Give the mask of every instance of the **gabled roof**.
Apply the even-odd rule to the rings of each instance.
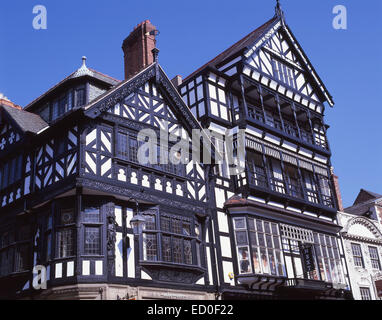
[[[209,136],[187,106],[177,90],[164,71],[158,63],[157,61],[153,63],[131,78],[125,80],[118,85],[98,97],[87,105],[82,107],[86,115],[92,118],[96,118],[136,90],[145,84],[149,80],[154,78],[157,83],[163,90],[164,96],[166,96],[170,106],[172,106],[174,113],[190,135],[193,129],[201,130],[200,131],[204,141],[209,141],[211,148],[210,150],[206,144],[206,148],[214,159],[216,151],[212,142]]]
[[[378,203],[378,200],[382,199],[382,195],[362,189],[361,189],[353,205],[344,209],[344,212],[351,214],[362,216],[372,217],[373,211],[371,210],[373,206]]]
[[[83,57],[82,60],[83,62],[81,67],[72,73],[50,89],[33,101],[26,106],[25,109],[26,110],[30,109],[34,105],[52,92],[56,89],[61,86],[65,83],[73,79],[87,76],[101,81],[111,86],[114,86],[120,83],[121,81],[113,78],[109,76],[90,68],[86,67],[86,57]]]
[[[217,68],[224,62],[229,60],[227,58],[234,58],[243,52],[246,56],[253,51],[251,48],[269,32],[276,32],[279,30],[283,30],[286,34],[288,39],[293,45],[298,57],[305,68],[313,83],[321,94],[328,102],[330,106],[335,105],[331,95],[328,91],[312,65],[306,55],[304,51],[285,22],[283,12],[281,15],[276,9],[276,15],[264,24],[250,33],[226,50],[194,72],[185,78],[184,83],[190,78],[194,76],[199,72],[208,67]],[[257,51],[263,44],[255,47]],[[280,25],[276,28],[274,28],[278,23]],[[273,28],[276,29],[272,31]]]
[[[0,107],[8,116],[8,117],[12,119],[18,128],[22,133],[29,132],[36,134],[47,127],[48,125],[39,115],[22,110],[11,106],[5,105],[1,105]]]
[[[367,202],[370,200],[381,198],[382,198],[382,195],[369,191],[362,189],[361,189],[356,199],[353,204],[353,206],[359,204],[366,202]]]
[[[174,110],[177,114],[182,113],[183,119],[187,120],[186,125],[193,129],[202,129],[201,125],[184,102],[179,93],[158,63],[155,62],[134,76],[122,82],[117,86],[104,93],[89,104],[83,107],[86,111],[87,115],[94,118],[98,117],[101,113],[109,109],[125,97],[139,88],[152,78],[156,77],[158,82],[160,82],[172,99],[178,108],[177,110]]]

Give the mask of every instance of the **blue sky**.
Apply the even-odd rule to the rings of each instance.
[[[0,91],[16,103],[24,106],[78,68],[83,55],[88,56],[88,66],[119,79],[123,79],[123,68],[122,41],[139,22],[148,19],[161,31],[158,41],[160,63],[170,78],[178,74],[183,78],[273,16],[275,1],[251,0],[210,0],[176,1],[170,0],[152,1],[110,0],[106,1],[68,0],[64,1],[50,0],[24,0],[14,1],[6,0],[0,2]],[[378,0],[357,1],[351,0],[323,0],[319,1],[281,0],[288,24],[304,49],[322,79],[333,96],[336,103],[334,109],[327,108],[326,121],[330,126],[329,137],[333,154],[332,161],[339,179],[345,207],[351,205],[361,187],[382,194],[382,139],[381,126],[382,106],[379,97],[382,91],[381,65],[382,49],[382,2]],[[32,28],[33,7],[40,4],[45,5],[48,13],[48,29],[37,31]],[[336,30],[332,27],[333,7],[340,4],[346,6],[348,13],[348,30]]]

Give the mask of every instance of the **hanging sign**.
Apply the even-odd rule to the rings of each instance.
[[[311,244],[301,244],[300,247],[300,252],[302,259],[304,263],[306,272],[311,272],[315,270],[315,266],[313,252],[313,245]]]

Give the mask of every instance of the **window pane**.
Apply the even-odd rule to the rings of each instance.
[[[259,232],[263,232],[263,228],[262,221],[258,220],[256,220],[256,225],[257,229]]]
[[[248,247],[241,247],[243,248],[238,248],[239,259],[240,273],[250,273],[251,271],[249,260],[248,249]]]
[[[57,254],[58,258],[63,258],[67,257],[74,256],[74,234],[73,229],[63,229],[57,232],[58,246]]]
[[[66,210],[61,210],[61,224],[64,225],[72,224],[74,221],[74,214],[72,209],[64,209]]]
[[[272,276],[273,275],[277,275],[276,266],[275,256],[274,255],[273,250],[268,249],[268,253],[270,268]]]
[[[254,246],[257,246],[258,245],[257,240],[257,236],[256,232],[249,232],[251,244]]]
[[[162,255],[163,261],[170,262],[172,261],[171,256],[171,238],[168,236],[162,236]]]
[[[128,139],[127,135],[128,134],[120,133],[118,135],[118,149],[117,147],[118,156],[122,158],[123,159],[128,159]]]
[[[280,244],[279,237],[277,236],[273,236],[274,248],[277,249],[281,249]]]
[[[130,137],[129,140],[129,160],[133,162],[138,163],[138,143],[136,139],[132,137]]]
[[[240,218],[238,219],[234,219],[234,223],[235,229],[242,229],[246,227],[245,224],[245,220],[244,218]]]
[[[22,245],[17,248],[16,252],[15,271],[18,272],[24,271],[28,269],[29,263],[29,245]]]
[[[172,232],[178,234],[182,234],[182,221],[177,219],[172,219]]]
[[[148,214],[144,215],[146,221],[145,226],[145,230],[156,230],[156,220],[154,215],[146,215]]]
[[[253,246],[252,249],[253,262],[253,266],[255,273],[260,274],[261,274],[261,270],[260,261],[258,253],[258,248]]]
[[[86,227],[85,230],[85,254],[88,255],[99,255],[101,254],[100,237],[100,229],[97,227]]]
[[[145,233],[144,236],[144,259],[148,261],[156,261],[157,259],[157,238],[156,234],[149,234]]]
[[[277,224],[272,223],[272,234],[274,235],[278,235],[278,228]]]
[[[285,276],[285,273],[284,262],[280,251],[276,251],[277,265],[278,275],[281,276]]]
[[[189,236],[191,235],[191,226],[189,222],[183,222],[182,232],[184,234],[182,235]]]
[[[192,252],[191,241],[189,240],[184,240],[184,249],[185,263],[188,264],[192,264]]]
[[[96,223],[100,222],[100,212],[99,208],[93,207],[88,207],[84,209],[84,220],[85,222]]]
[[[268,222],[264,222],[264,227],[265,233],[271,233],[270,230],[270,224]]]
[[[363,300],[371,300],[371,297],[369,288],[363,287],[360,288],[361,298]]]
[[[182,240],[179,238],[174,238],[173,241],[173,252],[174,262],[177,263],[181,263],[183,262],[182,255]]]
[[[258,238],[259,246],[265,247],[265,243],[264,234],[262,233],[258,233]]]
[[[269,274],[270,273],[268,259],[265,247],[260,249],[261,259],[262,263],[263,271],[265,274]]]
[[[266,237],[266,241],[268,249],[269,248],[273,248],[272,240],[272,236],[267,234]]]
[[[164,232],[170,232],[170,218],[162,216],[161,219],[161,230]]]
[[[253,231],[257,230],[255,228],[255,224],[254,219],[249,218],[248,221],[248,229],[252,231]]]
[[[237,245],[244,245],[248,244],[247,233],[246,231],[236,231],[236,237]]]

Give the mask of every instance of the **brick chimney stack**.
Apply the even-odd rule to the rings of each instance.
[[[334,169],[332,166],[330,170],[331,171],[331,175],[332,181],[334,188],[335,195],[337,202],[338,210],[343,212],[344,210],[341,193],[340,191],[339,180],[338,175],[337,177],[334,173]]]
[[[153,26],[149,20],[146,20],[141,23],[137,25],[127,38],[123,41],[122,49],[124,53],[124,57],[125,79],[129,79],[154,62],[154,57],[152,51],[156,46],[156,40],[155,38],[158,32],[155,26]]]

